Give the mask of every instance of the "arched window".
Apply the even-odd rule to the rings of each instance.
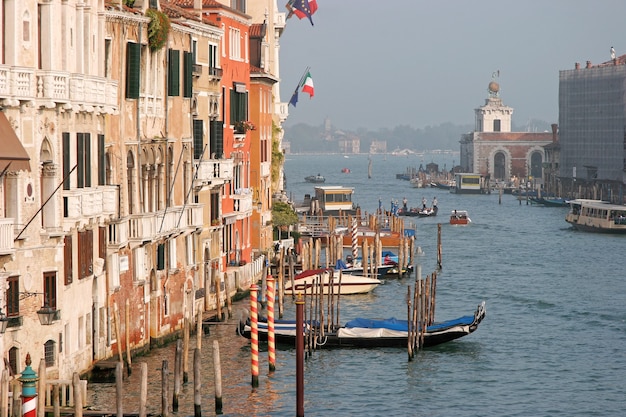
[[[44,347],[44,354],[46,367],[51,367],[56,365],[56,345],[55,341],[51,340],[49,340],[45,342]]]
[[[17,347],[12,347],[9,351],[9,357],[10,375],[16,375],[20,373],[20,369],[18,366],[19,351]]]
[[[497,152],[494,157],[494,178],[500,180],[505,179],[506,173],[505,165],[506,161],[506,155],[502,152]]]
[[[534,152],[531,156],[531,160],[530,175],[534,178],[542,178],[542,156],[540,152]]]

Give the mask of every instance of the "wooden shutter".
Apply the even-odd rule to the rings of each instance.
[[[91,137],[90,133],[86,133],[83,135],[84,147],[84,176],[85,180],[84,185],[86,187],[91,187]]]
[[[211,154],[217,159],[222,159],[224,151],[223,138],[223,121],[210,121],[210,150]]]
[[[131,99],[135,99],[139,98],[140,76],[140,44],[129,42],[127,43],[126,58],[126,98]]]
[[[165,268],[165,245],[160,243],[157,247],[157,270],[164,270]]]
[[[63,150],[62,148],[63,158],[63,190],[70,190],[70,181],[69,174],[71,169],[70,164],[70,132],[63,132],[62,134]]]
[[[105,143],[105,137],[103,134],[99,134],[98,137],[98,185],[106,185],[106,166]]]
[[[184,52],[184,90],[183,94],[186,99],[192,97],[193,73],[193,54],[190,52]]]
[[[85,153],[84,144],[84,133],[77,133],[77,188],[84,188],[85,182],[84,174],[85,164],[85,158],[84,151]]]
[[[195,119],[193,122],[193,139],[194,155],[194,159],[198,160],[203,157],[203,150],[204,146],[203,139],[203,120],[199,120]]]
[[[67,235],[64,239],[64,284],[67,285],[71,284],[73,280],[72,261],[72,235]]]
[[[180,51],[171,49],[168,51],[169,55],[168,76],[168,96],[179,96],[180,94],[179,88],[180,82]]]
[[[56,297],[57,293],[56,288],[56,272],[45,272],[43,277],[44,279],[44,304],[46,304],[53,309],[56,309],[57,305],[56,303],[57,299]]]

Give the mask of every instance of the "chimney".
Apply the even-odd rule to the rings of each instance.
[[[193,6],[195,14],[197,14],[200,20],[201,22],[202,20],[202,15],[203,1],[201,0],[193,0]]]
[[[575,64],[575,68],[576,70],[580,69],[580,63],[576,62]]]
[[[586,61],[586,68],[591,68],[592,66],[592,65],[591,61]]]
[[[552,132],[552,137],[553,143],[559,142],[558,141],[558,132],[557,134],[558,129],[558,125],[556,123],[552,123],[554,124],[551,124]]]

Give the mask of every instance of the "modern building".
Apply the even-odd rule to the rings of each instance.
[[[626,137],[624,133],[626,126],[626,54],[595,66],[588,60],[584,68],[576,62],[574,69],[559,71],[559,109],[560,155],[559,176],[566,194],[571,197],[608,199],[619,203],[623,202],[623,190],[626,179]]]
[[[513,108],[505,105],[500,97],[500,86],[494,77],[488,86],[488,97],[483,105],[475,110],[475,131],[462,135],[460,142],[460,169],[464,172],[481,174],[487,182],[500,181],[506,182],[524,180],[533,180],[533,184],[538,186],[542,181],[543,176],[542,167],[545,158],[543,146],[555,141],[556,132],[511,132],[511,125]]]

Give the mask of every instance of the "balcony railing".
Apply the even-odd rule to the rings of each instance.
[[[14,218],[0,218],[0,255],[7,255],[15,253],[14,238]]]
[[[81,74],[73,74],[61,71],[34,70],[30,68],[7,66],[0,66],[0,99],[4,99],[5,104],[18,105],[19,99],[23,101],[37,99],[39,105],[55,105],[59,104],[76,105],[76,110],[87,111],[92,111],[97,107],[102,107],[103,111],[112,112],[117,109],[117,102],[118,82],[101,77]]]
[[[141,243],[149,241],[153,242],[165,237],[181,233],[202,227],[203,223],[203,210],[204,206],[201,204],[191,204],[193,205],[171,207],[166,210],[155,212],[145,213],[130,215],[127,221],[127,238],[129,242]],[[119,237],[123,237],[124,233],[124,229],[118,226],[117,230]],[[122,245],[124,243],[117,238],[113,243],[110,238],[110,244]]]
[[[220,79],[221,79],[223,74],[223,70],[220,68],[213,67],[209,67],[208,70],[208,72],[209,78]]]
[[[69,190],[63,190],[63,196],[65,200],[66,213],[64,213],[64,218],[65,222],[71,224],[77,221],[87,221],[91,218],[99,216],[109,216],[114,218],[119,217],[118,208],[118,199],[119,188],[116,186],[100,186],[93,188],[88,188]]]
[[[232,197],[234,201],[234,211],[241,213],[250,212],[252,209],[252,194],[250,189],[246,188],[247,189],[241,189],[237,190],[235,194]]]
[[[205,185],[212,185],[221,184],[233,179],[233,159],[224,159],[222,160],[208,160],[199,162],[195,186],[199,187]]]

